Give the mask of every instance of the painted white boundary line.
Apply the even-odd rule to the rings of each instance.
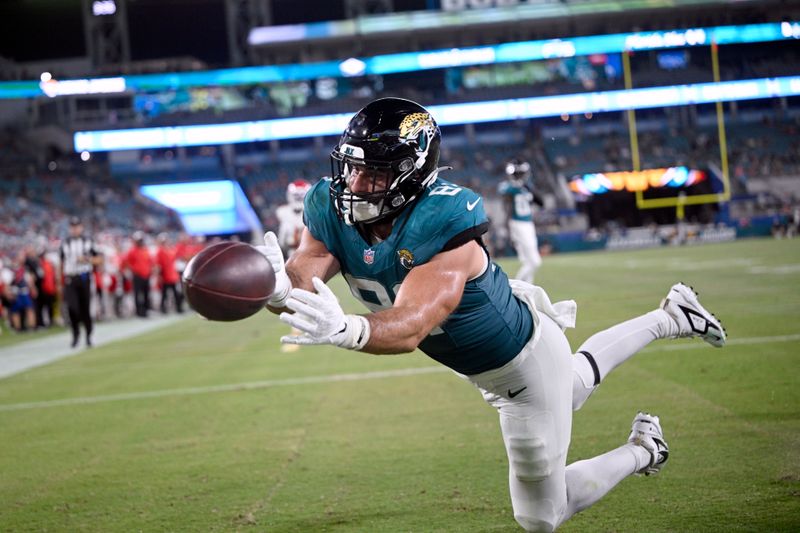
[[[800,334],[783,335],[758,337],[733,338],[727,341],[726,346],[761,344],[800,341]],[[693,342],[685,344],[673,344],[649,346],[642,351],[676,351],[706,348],[712,348],[704,342]]]
[[[445,366],[431,366],[415,368],[361,373],[340,374],[250,382],[212,386],[127,393],[36,402],[0,405],[0,412],[49,407],[99,403],[124,400],[133,400],[164,397],[251,390],[292,385],[344,382],[393,377],[400,377],[451,371]]]
[[[15,411],[40,408],[90,404],[118,401],[227,392],[242,391],[293,385],[345,382],[398,377],[448,372],[452,372],[449,368],[442,366],[432,366],[414,368],[360,373],[340,374],[248,382],[213,386],[136,392],[35,402],[0,405],[0,412]],[[728,341],[727,345],[746,345],[800,341],[800,334],[739,338]],[[709,346],[701,342],[650,346],[644,352],[689,350],[702,348],[711,350]]]
[[[63,358],[84,353],[87,349],[83,343],[84,339],[82,335],[80,347],[70,348],[71,332],[62,332],[56,334],[10,346],[0,349],[0,379],[18,374],[27,370],[45,365]],[[151,318],[147,320],[132,318],[107,322],[99,322],[95,324],[93,339],[96,347],[150,332],[182,320],[192,313],[184,315],[172,315],[162,316],[153,314]]]

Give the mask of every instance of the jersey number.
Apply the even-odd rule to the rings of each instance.
[[[457,187],[450,185],[441,185],[434,188],[430,191],[429,196],[439,195],[448,196],[454,196],[459,193],[462,189],[461,187]]]
[[[390,295],[385,287],[375,280],[363,278],[357,278],[346,272],[344,275],[353,296],[364,304],[369,310],[373,312],[392,307],[394,298]],[[402,283],[398,283],[391,290],[396,294]]]
[[[527,217],[531,215],[532,213],[531,205],[532,197],[529,193],[527,194],[518,194],[514,195],[514,207],[516,212],[518,216],[523,217]]]
[[[386,288],[377,281],[364,278],[357,278],[346,272],[344,276],[354,297],[365,305],[370,311],[375,312],[384,309],[392,308],[393,303],[393,297],[390,297]],[[431,331],[430,335],[437,335],[444,332],[437,326]],[[398,283],[392,287],[392,292],[396,295],[400,288],[402,283]],[[374,296],[374,298],[368,298],[367,295]],[[377,304],[373,299],[377,299]]]

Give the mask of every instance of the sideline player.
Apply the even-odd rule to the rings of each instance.
[[[498,185],[498,193],[503,199],[504,208],[507,218],[507,224],[509,237],[521,263],[515,278],[529,283],[533,283],[535,273],[542,261],[538,248],[538,242],[533,218],[532,203],[543,206],[542,200],[533,194],[531,180],[531,167],[528,162],[517,159],[512,159],[505,166],[505,179]]]
[[[610,371],[655,339],[697,336],[715,346],[723,346],[726,336],[719,322],[701,306],[691,288],[674,284],[658,309],[591,336],[574,355],[561,328],[574,326],[576,305],[574,301],[551,303],[543,288],[512,280],[488,256],[480,238],[489,226],[480,195],[437,177],[441,132],[430,114],[415,102],[394,98],[374,100],[353,117],[332,154],[336,175],[316,183],[305,199],[305,230],[299,247],[286,264],[273,234],[268,232],[263,250],[276,272],[276,288],[268,303],[270,310],[281,313],[280,319],[304,332],[300,335],[283,337],[281,342],[306,345],[327,344],[374,354],[406,353],[418,348],[474,384],[488,403],[497,409],[509,464],[509,484],[515,519],[527,531],[552,531],[575,513],[593,504],[624,478],[635,473],[656,474],[670,456],[658,417],[640,412],[634,418],[628,440],[618,448],[593,458],[566,465],[573,409],[578,409]],[[341,271],[353,294],[373,312],[362,315],[346,314],[325,282]]]
[[[311,187],[309,181],[298,179],[290,183],[287,188],[287,203],[279,206],[275,212],[279,223],[277,242],[283,252],[283,257],[290,257],[299,245],[302,232],[305,227],[303,219],[304,199]],[[286,352],[293,352],[298,350],[299,346],[295,344],[282,344],[281,351]],[[300,333],[297,329],[293,329],[291,334],[296,335]]]

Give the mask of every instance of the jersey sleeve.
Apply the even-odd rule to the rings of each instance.
[[[415,209],[425,209],[425,214],[420,220],[419,234],[426,234],[420,255],[420,263],[428,260],[436,254],[455,248],[479,237],[488,230],[488,218],[485,211],[483,198],[471,189],[437,181],[424,198],[422,204]]]
[[[303,222],[313,237],[324,244],[328,251],[341,262],[342,250],[338,229],[340,222],[330,203],[329,189],[330,185],[330,178],[324,178],[315,184],[307,194],[304,201]]]
[[[304,205],[303,220],[305,225],[314,237],[321,242],[325,242],[325,238],[329,232],[326,224],[328,217],[329,207],[330,201],[328,193],[329,183],[329,179],[324,179],[316,183],[307,194],[304,200]]]

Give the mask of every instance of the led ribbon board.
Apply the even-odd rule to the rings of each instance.
[[[769,98],[800,95],[800,76],[659,87],[612,91],[434,106],[428,108],[441,126],[503,121],[584,113],[592,113]],[[228,144],[333,135],[340,135],[354,112],[339,114],[211,125],[150,128],[78,132],[74,134],[74,150],[93,152],[135,149]]]
[[[492,46],[447,49],[422,52],[388,54],[364,58],[312,63],[251,67],[193,72],[136,75],[105,79],[65,80],[51,80],[49,87],[38,81],[0,82],[0,98],[29,98],[67,94],[89,94],[93,92],[150,91],[171,90],[190,87],[242,85],[310,80],[326,77],[341,77],[388,74],[451,67],[539,60],[631,51],[708,46],[713,42],[719,45],[791,40],[800,38],[800,22],[784,22],[746,25],[712,27],[652,32],[641,32],[509,43]],[[76,92],[82,88],[86,88],[86,93]]]

